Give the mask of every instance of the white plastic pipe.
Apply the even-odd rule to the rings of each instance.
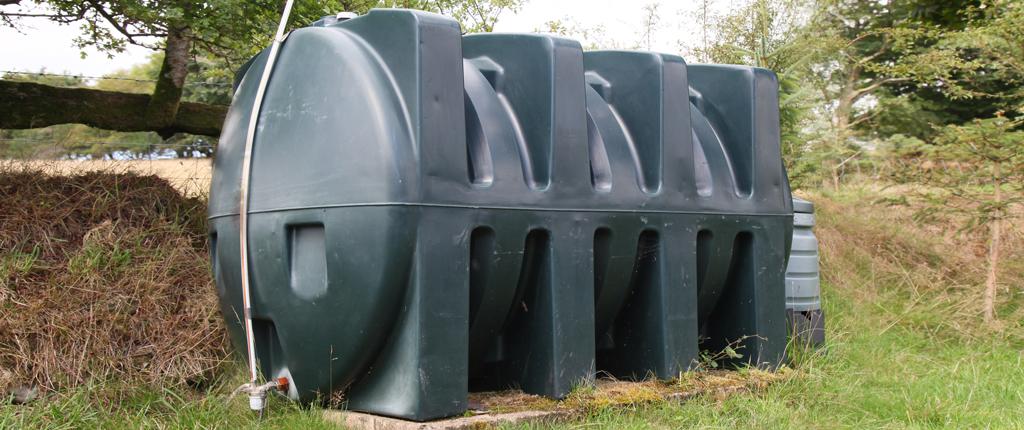
[[[294,0],[287,0],[278,28],[263,69],[250,115],[245,144],[241,177],[239,209],[239,234],[241,281],[243,300],[244,325],[250,378],[250,387],[254,389],[257,387],[258,374],[255,349],[251,307],[250,275],[248,265],[247,221],[248,215],[248,200],[251,169],[251,158],[256,130],[266,89],[281,45],[284,41],[286,27]],[[255,402],[250,397],[250,406],[261,411],[266,402]]]

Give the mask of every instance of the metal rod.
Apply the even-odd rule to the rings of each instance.
[[[266,89],[281,45],[284,39],[285,31],[294,0],[288,0],[286,4],[274,39],[264,66],[251,111],[247,131],[241,176],[239,210],[239,235],[241,278],[245,334],[250,378],[250,384],[256,387],[258,376],[254,339],[251,307],[250,276],[248,266],[247,222],[248,214],[248,202],[251,168],[251,158],[256,130]]]

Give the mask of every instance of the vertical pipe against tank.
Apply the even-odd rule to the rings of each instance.
[[[266,88],[279,50],[285,36],[285,30],[294,0],[287,0],[279,25],[260,78],[249,120],[245,143],[241,176],[239,208],[239,230],[241,285],[243,301],[244,325],[250,380],[248,386],[250,401],[250,408],[262,412],[265,402],[267,388],[259,387],[257,383],[258,377],[251,307],[250,276],[248,266],[247,220],[248,216],[248,196],[251,168],[251,158],[256,129]]]

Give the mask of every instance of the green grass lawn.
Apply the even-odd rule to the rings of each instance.
[[[681,406],[663,404],[628,410],[603,410],[581,422],[564,423],[555,428],[576,428],[581,424],[603,428],[668,428],[691,427],[718,428],[1024,428],[1024,374],[1021,349],[999,339],[966,341],[954,338],[940,339],[930,333],[889,323],[892,311],[867,303],[859,303],[826,286],[829,337],[828,354],[804,358],[790,377],[773,385],[764,392],[735,395],[721,401],[707,398],[691,401]]]
[[[664,403],[598,409],[577,420],[551,425],[520,426],[511,428],[914,428],[1024,428],[1024,331],[1021,320],[1021,269],[1012,262],[1006,269],[1000,303],[1001,325],[993,329],[980,324],[980,281],[974,284],[976,258],[966,258],[927,230],[891,221],[907,220],[894,212],[876,220],[860,211],[880,213],[881,209],[869,205],[857,210],[859,195],[843,195],[819,204],[819,235],[822,245],[828,344],[823,353],[803,354],[796,358],[787,377],[762,391],[732,395],[724,399],[698,398],[681,405]],[[74,390],[26,406],[0,405],[0,428],[338,428],[322,421],[319,409],[304,409],[285,402],[273,401],[268,417],[260,422],[248,411],[243,397],[227,402],[227,394],[243,379],[239,374],[201,392],[189,389],[162,390],[150,388],[120,387],[113,383]],[[1020,251],[1011,251],[1008,258],[1018,258]]]
[[[969,249],[978,236],[952,242],[941,234],[945,226],[913,224],[910,211],[879,204],[874,191],[854,188],[837,195],[811,197],[818,203],[818,235],[822,245],[823,299],[827,317],[827,346],[823,352],[794,357],[793,374],[762,392],[736,395],[724,399],[700,398],[682,405],[659,404],[627,410],[613,409],[599,411],[581,421],[558,424],[555,428],[931,428],[1024,428],[1024,333],[1021,309],[1024,298],[1024,284],[1019,231],[1007,248],[1002,278],[999,327],[992,328],[982,325],[980,308],[983,259]]]
[[[557,424],[554,428],[654,428],[703,427],[712,428],[880,428],[923,428],[946,427],[969,428],[1024,428],[1024,374],[1021,348],[1009,345],[1004,338],[967,340],[943,336],[889,322],[897,310],[858,302],[830,287],[825,287],[830,339],[827,354],[804,357],[790,377],[763,392],[734,395],[722,401],[702,397],[679,406],[668,404],[599,410],[581,420]],[[128,427],[217,428],[260,427],[269,428],[337,428],[321,421],[319,409],[305,410],[284,402],[274,402],[266,420],[259,422],[246,408],[242,397],[227,403],[227,383],[205,396],[168,391],[126,389],[122,392],[111,386],[82,389],[30,407],[0,406],[0,428],[124,428]]]

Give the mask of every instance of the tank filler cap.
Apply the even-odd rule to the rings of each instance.
[[[354,18],[358,17],[358,14],[354,12],[341,12],[335,15],[328,15],[324,16],[318,20],[308,25],[310,27],[325,27],[333,25]]]

